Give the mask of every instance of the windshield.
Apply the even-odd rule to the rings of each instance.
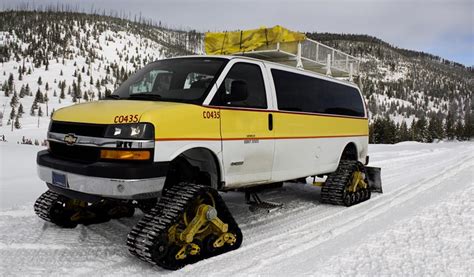
[[[178,58],[158,61],[149,64],[134,74],[127,80],[112,94],[114,98],[144,100],[172,101],[198,104],[202,103],[219,74],[228,60],[219,58]]]

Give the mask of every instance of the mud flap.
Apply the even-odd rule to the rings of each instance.
[[[370,189],[373,192],[383,193],[381,181],[381,168],[377,167],[370,167],[366,166],[365,168]]]

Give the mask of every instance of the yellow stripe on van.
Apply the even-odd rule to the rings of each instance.
[[[280,139],[355,136],[368,136],[368,121],[364,118],[356,118],[306,114],[238,109],[226,108],[221,109],[189,104],[153,101],[107,100],[74,105],[54,112],[53,120],[58,121],[100,124],[109,124],[132,123],[138,118],[138,122],[149,122],[155,126],[155,140],[220,140],[222,130],[222,140],[233,140],[254,138],[259,139]],[[273,132],[268,129],[268,113],[273,114]]]

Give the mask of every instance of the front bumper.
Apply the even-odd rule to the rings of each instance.
[[[163,188],[168,168],[168,162],[150,163],[130,163],[108,162],[97,162],[87,164],[60,159],[53,156],[46,150],[38,153],[37,158],[38,174],[40,179],[46,182],[50,189],[64,195],[74,198],[87,200],[91,200],[105,197],[109,198],[128,199],[143,199],[157,197]],[[61,186],[57,186],[53,184],[53,172],[66,176],[67,183],[65,187]]]

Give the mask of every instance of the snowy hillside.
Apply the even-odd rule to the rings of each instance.
[[[0,271],[4,275],[83,275],[138,276],[162,274],[180,276],[234,275],[241,276],[255,276],[350,275],[378,276],[383,275],[409,276],[432,275],[467,276],[473,274],[474,204],[474,142],[429,144],[407,142],[394,145],[371,145],[369,150],[373,166],[381,166],[384,194],[374,194],[371,200],[350,208],[320,204],[320,189],[311,185],[287,183],[281,188],[265,192],[261,195],[262,199],[284,204],[283,208],[272,212],[250,212],[241,193],[229,192],[222,195],[243,232],[244,241],[240,249],[186,267],[176,272],[165,271],[140,261],[128,253],[125,243],[127,234],[143,214],[138,213],[131,219],[113,220],[103,224],[78,227],[74,229],[61,229],[38,218],[33,211],[33,202],[47,187],[36,177],[34,156],[40,147],[0,143],[0,204]]]
[[[61,107],[81,102],[97,100],[112,92],[118,85],[135,71],[150,62],[165,57],[199,51],[200,45],[195,33],[165,29],[108,17],[69,13],[3,12],[0,21],[0,62],[0,112],[3,116],[0,125],[0,136],[5,135],[7,140],[17,142],[23,138],[42,141],[45,137],[45,132],[39,136],[33,136],[32,129],[38,128],[38,120],[41,129],[48,126],[50,113]]]

